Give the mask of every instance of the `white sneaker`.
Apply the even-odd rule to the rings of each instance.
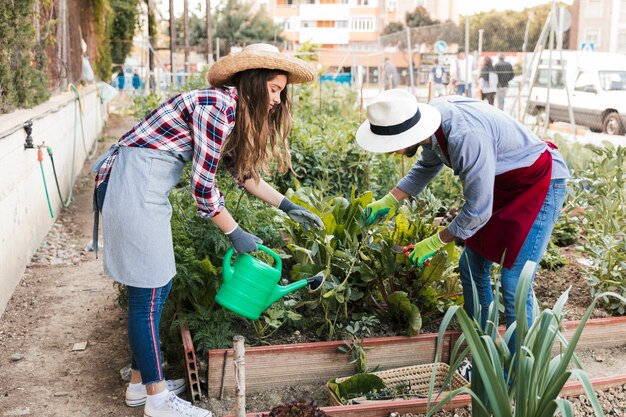
[[[144,405],[146,403],[146,399],[147,393],[144,385],[141,386],[144,388],[140,391],[131,390],[128,386],[126,390],[125,400],[126,404],[130,407],[136,407]],[[182,379],[168,380],[165,381],[167,389],[171,392],[177,395],[184,392],[186,389],[186,383],[185,379],[180,378]]]
[[[144,417],[212,417],[212,412],[194,406],[190,403],[181,399],[172,393],[169,393],[167,401],[163,407],[158,409],[153,409],[147,403],[144,409]]]
[[[467,358],[464,358],[464,359],[457,370],[458,373],[469,382],[471,382],[472,370],[472,365],[471,361]]]

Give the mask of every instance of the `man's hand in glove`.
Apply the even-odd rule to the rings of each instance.
[[[398,201],[390,192],[382,198],[371,203],[367,205],[362,215],[362,219],[364,219],[368,224],[372,224],[377,218],[381,217],[383,218],[387,216],[392,217],[395,213],[399,205]]]
[[[311,226],[318,228],[322,228],[324,225],[320,217],[316,215],[307,209],[290,201],[287,197],[284,197],[278,207],[281,210],[286,213],[289,217],[307,230],[311,229]]]
[[[445,243],[440,240],[439,233],[436,234],[415,244],[413,251],[409,255],[409,259],[414,265],[418,265],[420,267],[424,267],[424,262],[437,253],[438,250],[445,246]]]
[[[231,241],[234,248],[237,253],[247,253],[252,252],[257,250],[258,248],[257,244],[263,243],[259,237],[245,231],[238,225],[231,233],[226,234]]]

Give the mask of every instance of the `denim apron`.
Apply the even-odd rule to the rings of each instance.
[[[179,182],[184,164],[191,160],[192,152],[176,152],[115,145],[107,154],[119,153],[112,167],[106,190],[106,197],[101,207],[103,220],[104,254],[104,271],[120,284],[143,288],[155,288],[164,286],[172,279],[176,272],[171,226],[172,208],[167,196]],[[106,155],[96,162],[92,170],[97,170],[105,159]]]

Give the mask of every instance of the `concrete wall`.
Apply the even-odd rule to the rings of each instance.
[[[40,166],[37,156],[37,149],[25,149],[26,134],[23,128],[3,137],[17,126],[31,120],[34,146],[44,143],[52,149],[62,196],[67,199],[73,170],[75,179],[79,175],[87,157],[86,153],[92,150],[106,119],[106,105],[101,103],[96,84],[79,89],[83,112],[81,116],[75,93],[69,92],[53,97],[47,102],[32,109],[18,111],[0,116],[0,316],[4,310],[29,261],[43,241],[64,206],[58,196],[50,158],[44,148],[43,167],[54,217],[50,215]]]

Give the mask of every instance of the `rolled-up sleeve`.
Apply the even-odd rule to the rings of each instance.
[[[221,148],[226,138],[230,134],[235,122],[235,111],[233,106],[229,106],[227,102],[219,97],[209,103],[199,103],[192,112],[190,124],[194,140],[194,144],[192,164],[191,191],[198,207],[198,214],[204,218],[210,218],[220,213],[224,207],[224,198],[217,186],[215,179],[220,157]]]
[[[458,238],[466,239],[472,236],[485,225],[492,215],[493,201],[493,191],[496,167],[496,155],[495,142],[489,139],[473,137],[474,133],[467,133],[453,142],[457,145],[449,147],[450,156],[454,170],[462,182],[463,193],[465,202],[458,214],[448,227],[450,233]]]

